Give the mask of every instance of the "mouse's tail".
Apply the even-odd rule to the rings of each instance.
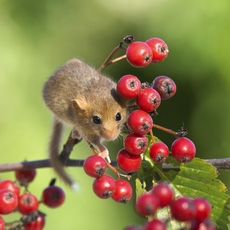
[[[52,166],[59,177],[68,185],[75,190],[79,189],[78,188],[78,185],[68,174],[65,170],[63,164],[59,158],[59,149],[63,132],[64,126],[62,122],[55,118],[54,120],[52,132],[51,136],[51,140],[49,146],[49,156],[51,163]]]

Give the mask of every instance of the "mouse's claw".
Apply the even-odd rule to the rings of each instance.
[[[100,152],[99,151],[99,156],[104,157],[102,158],[107,159],[108,162],[111,163],[111,160],[109,156],[109,152],[107,148],[103,145],[101,143],[97,146]]]

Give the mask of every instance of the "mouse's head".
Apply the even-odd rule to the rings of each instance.
[[[92,143],[95,143],[102,140],[106,140],[110,141],[114,140],[119,136],[122,126],[126,122],[127,118],[127,108],[126,101],[120,97],[117,93],[115,89],[111,89],[109,94],[101,92],[101,96],[92,94],[88,97],[85,96],[77,98],[72,101],[74,108],[78,115],[79,119],[80,127],[76,127],[79,131],[81,136],[86,140]]]

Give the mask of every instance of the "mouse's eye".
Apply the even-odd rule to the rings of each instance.
[[[116,115],[116,121],[120,121],[122,117],[120,113],[118,112]]]
[[[93,116],[93,122],[96,124],[101,124],[102,123],[101,119],[97,116]]]

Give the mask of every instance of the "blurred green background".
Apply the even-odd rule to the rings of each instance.
[[[106,1],[102,0],[80,1],[20,0],[22,1],[2,0],[0,4],[0,73],[1,77],[0,90],[1,105],[0,122],[0,131],[1,143],[0,147],[1,159],[0,163],[18,162],[24,160],[34,160],[47,158],[47,146],[49,139],[52,117],[42,101],[41,93],[44,82],[52,73],[70,58],[78,57],[98,68],[107,56],[126,34],[133,34],[136,39],[144,41],[152,37],[159,37],[167,42],[170,52],[168,58],[161,63],[151,65],[143,69],[137,69],[131,66],[124,60],[106,68],[105,73],[116,79],[127,73],[135,74],[143,81],[152,81],[157,75],[166,75],[174,79],[177,85],[177,93],[171,100],[163,101],[158,111],[159,115],[154,122],[177,131],[184,124],[189,132],[188,137],[194,141],[197,147],[197,156],[203,158],[211,158],[228,157],[230,153],[230,117],[230,99],[229,95],[230,83],[229,68],[230,12],[230,4],[229,0],[215,1],[202,1],[136,0],[126,0]],[[117,204],[110,200],[101,200],[94,195],[91,188],[93,179],[86,176],[81,168],[69,168],[69,173],[81,184],[81,190],[77,193],[70,191],[59,180],[57,184],[65,188],[67,198],[65,204],[60,208],[51,210],[41,205],[40,209],[48,215],[45,229],[71,229],[118,230],[129,224],[140,224],[145,221],[134,213],[132,202],[125,205]],[[52,169],[39,169],[36,180],[31,184],[30,191],[40,197],[42,191],[48,184],[50,179],[55,176]],[[90,153],[86,144],[82,143],[73,150],[72,157],[85,159]],[[109,145],[110,151],[113,159],[121,146],[121,140]],[[174,138],[159,131],[154,132],[170,146]],[[230,188],[229,171],[220,171],[220,178]],[[1,173],[1,179],[14,178],[13,173]],[[8,221],[12,220],[19,216],[17,214],[4,217]],[[67,129],[66,134],[71,130]]]

